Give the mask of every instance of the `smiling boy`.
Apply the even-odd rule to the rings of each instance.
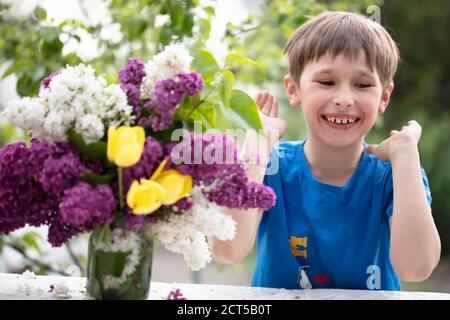
[[[411,121],[399,131],[393,130],[390,137],[379,144],[369,146],[363,141],[379,115],[385,111],[394,87],[393,80],[399,60],[397,45],[382,26],[360,15],[344,12],[327,12],[310,20],[295,31],[286,44],[285,51],[289,60],[289,73],[283,81],[291,105],[302,109],[307,127],[307,137],[303,141],[283,142],[274,147],[269,159],[269,153],[260,153],[261,164],[248,165],[251,178],[273,188],[277,196],[277,202],[273,208],[264,213],[253,210],[222,210],[233,216],[237,223],[237,235],[233,241],[221,241],[215,238],[210,238],[213,254],[218,260],[229,263],[238,263],[246,256],[257,238],[257,256],[252,286],[287,288],[336,288],[400,290],[400,281],[421,281],[427,278],[438,263],[440,255],[440,239],[431,214],[431,197],[426,175],[420,164],[418,145],[422,129],[417,122]],[[256,98],[265,130],[277,130],[279,138],[283,136],[286,129],[284,121],[278,118],[278,105],[269,93],[263,91]],[[279,163],[279,170],[274,174],[264,174],[267,162]]]

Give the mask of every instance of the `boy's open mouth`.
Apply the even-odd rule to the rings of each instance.
[[[328,114],[324,114],[320,117],[324,120],[325,120],[328,125],[333,128],[338,129],[344,130],[349,129],[356,125],[359,122],[360,118],[356,116],[352,115],[344,115]]]

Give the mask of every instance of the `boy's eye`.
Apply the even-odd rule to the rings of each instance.
[[[334,85],[334,82],[329,80],[322,80],[317,82],[320,83],[322,85],[326,86],[330,86]]]
[[[355,85],[356,87],[361,88],[367,88],[373,86],[367,83],[359,83]]]

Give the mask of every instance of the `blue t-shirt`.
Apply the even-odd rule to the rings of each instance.
[[[257,237],[257,254],[252,286],[295,289],[306,288],[375,289],[388,290],[400,290],[400,282],[390,262],[390,232],[389,221],[393,208],[393,186],[391,165],[389,161],[381,161],[371,154],[363,153],[358,167],[345,185],[335,186],[324,183],[316,179],[312,174],[304,153],[304,141],[280,143],[272,152],[264,183],[275,190],[277,198],[275,206],[263,214]],[[431,205],[431,197],[425,172],[421,169],[424,184],[428,200]],[[268,174],[269,169],[278,167],[276,174]]]

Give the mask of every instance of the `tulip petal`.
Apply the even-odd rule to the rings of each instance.
[[[116,152],[117,143],[116,134],[116,128],[114,127],[110,127],[109,126],[108,131],[107,152],[107,157],[110,162],[114,162],[114,155]]]
[[[132,127],[135,133],[137,141],[136,142],[143,147],[145,143],[145,131],[143,127],[139,126],[134,126],[136,127]]]
[[[129,167],[135,165],[140,160],[142,153],[143,149],[135,144],[130,144],[132,145],[125,145],[121,147],[118,151],[115,156],[115,162],[117,166],[122,167]]]
[[[185,197],[191,191],[193,183],[193,180],[191,176],[189,175],[184,175],[185,179],[186,179],[184,184],[184,188],[180,197],[181,198]]]
[[[155,211],[162,205],[161,202],[155,202],[151,204],[146,206],[139,206],[132,210],[135,215],[146,215],[151,213]]]
[[[155,196],[159,199],[161,199],[165,197],[166,191],[163,186],[162,186],[158,183],[154,181],[145,179],[141,179],[141,184],[144,185],[148,186],[154,193],[155,191]]]
[[[134,201],[137,189],[139,186],[139,185],[138,181],[133,181],[128,191],[126,199],[127,204],[130,208],[134,208]]]
[[[166,191],[166,194],[162,202],[163,204],[168,205],[172,204],[179,200],[180,196],[183,192],[184,188],[185,177],[175,170],[167,170],[160,175],[156,180],[161,186],[163,186]]]
[[[168,160],[166,157],[159,165],[150,178],[150,180],[155,180],[161,173],[164,169],[168,161]]]

